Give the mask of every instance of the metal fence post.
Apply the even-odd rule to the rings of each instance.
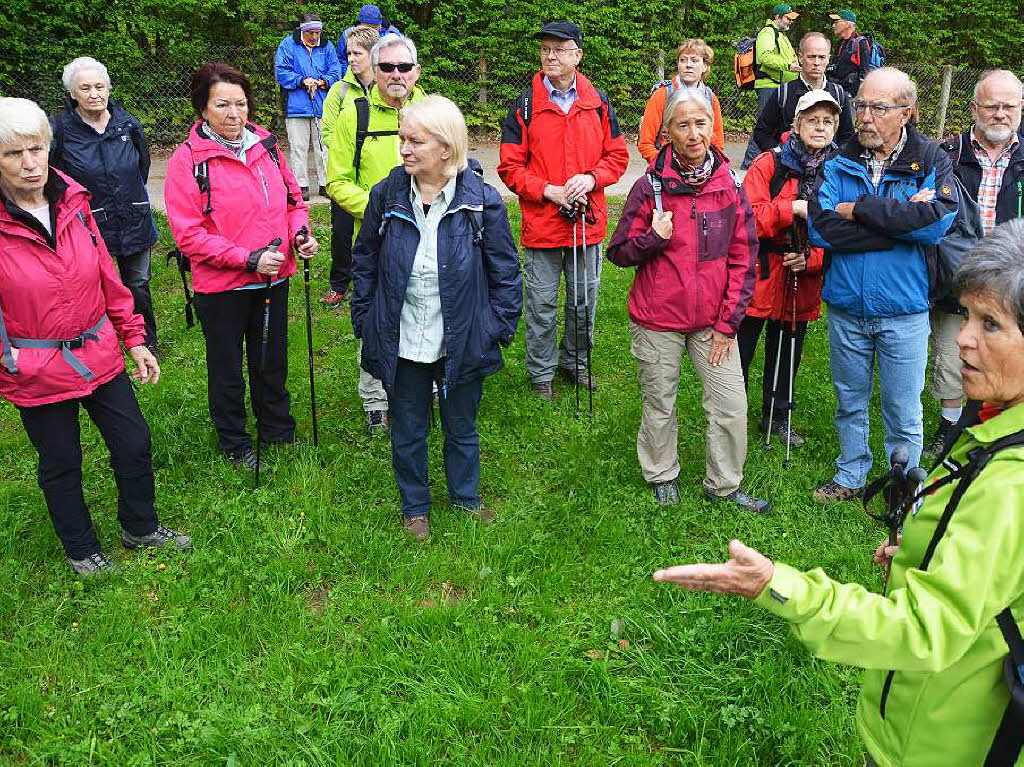
[[[944,135],[945,126],[950,97],[952,76],[953,69],[951,65],[946,65],[943,70],[943,77],[941,89],[938,122],[938,126],[936,134],[936,138],[941,140]]]

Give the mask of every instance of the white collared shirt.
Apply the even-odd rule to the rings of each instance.
[[[430,204],[428,213],[424,214],[423,203],[415,177],[411,181],[410,199],[420,236],[400,317],[399,357],[415,362],[433,363],[445,355],[444,330],[439,288],[437,248],[438,242],[438,227],[454,196],[457,177],[452,177]]]

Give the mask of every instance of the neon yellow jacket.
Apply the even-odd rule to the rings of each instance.
[[[357,115],[354,100],[342,106],[328,143],[327,190],[329,197],[355,218],[354,237],[358,235],[363,215],[369,200],[369,190],[377,183],[387,177],[391,170],[401,163],[398,136],[368,136],[363,143],[358,179],[353,164],[355,151]],[[398,110],[383,101],[375,84],[369,90],[369,131],[398,131]],[[424,98],[423,90],[415,87],[409,102]]]
[[[1024,625],[1024,448],[1010,448],[997,453],[964,494],[926,571],[918,569],[956,482],[945,486],[926,499],[916,516],[908,516],[899,552],[893,562],[889,593],[885,596],[867,591],[863,586],[831,581],[820,568],[806,573],[776,563],[773,579],[756,601],[790,622],[797,637],[819,658],[867,669],[856,711],[856,724],[869,753],[883,767],[933,767],[937,765],[981,765],[985,760],[1009,698],[1002,676],[1002,661],[1009,651],[995,621],[996,615],[1009,605],[1019,625]],[[964,433],[948,458],[965,464],[969,450],[1024,429],[1024,404],[1019,404]],[[949,474],[945,468],[938,468],[928,482]],[[890,669],[894,672],[887,694],[883,692]]]
[[[775,23],[769,20],[757,35],[755,45],[756,63],[765,76],[755,80],[755,89],[776,87],[786,82],[795,80],[799,74],[789,69],[790,64],[797,62],[797,56],[785,32],[778,31]],[[778,38],[778,45],[776,45],[776,34]]]
[[[360,96],[366,96],[370,86],[364,87],[359,81],[353,70],[349,68],[341,80],[331,86],[325,98],[323,106],[323,115],[321,119],[321,134],[326,147],[333,131],[342,108]]]

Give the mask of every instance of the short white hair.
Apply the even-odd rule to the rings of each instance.
[[[82,56],[76,58],[64,67],[62,75],[62,81],[64,88],[69,94],[73,91],[75,75],[84,70],[93,69],[97,70],[101,75],[105,82],[109,91],[111,84],[109,74],[106,66],[94,58],[87,56]]]
[[[46,114],[35,102],[28,99],[9,97],[0,97],[0,145],[12,144],[19,140],[38,138],[44,146],[49,147],[52,135],[49,121]]]
[[[902,106],[913,107],[917,104],[918,94],[916,85],[907,73],[894,67],[882,67],[870,71],[865,77],[860,86],[861,91],[868,81],[884,77],[891,78],[895,87],[895,99],[906,102]]]
[[[694,103],[701,107],[712,121],[714,120],[714,113],[712,104],[703,94],[691,89],[685,87],[674,90],[667,100],[663,112],[662,126],[667,126],[677,110],[684,103]]]
[[[464,116],[456,104],[446,97],[436,94],[431,94],[404,107],[399,114],[401,122],[414,124],[424,129],[442,144],[451,150],[452,155],[445,164],[443,171],[446,177],[451,178],[468,167],[468,132]]]
[[[981,86],[990,79],[997,77],[1014,83],[1021,93],[1021,98],[1024,99],[1024,85],[1013,71],[1002,69],[991,69],[983,72],[975,86],[973,96],[975,103],[978,103]]]
[[[404,45],[412,57],[412,63],[418,65],[417,50],[413,40],[403,35],[389,34],[382,37],[373,47],[370,52],[371,62],[371,66],[375,71],[378,67],[380,52],[387,48],[397,45]]]

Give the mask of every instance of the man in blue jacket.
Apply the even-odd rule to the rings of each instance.
[[[324,99],[331,86],[341,78],[342,72],[335,46],[322,39],[322,21],[316,14],[308,13],[302,16],[298,28],[280,43],[275,58],[276,78],[284,93],[286,126],[289,145],[289,163],[302,189],[303,200],[309,201],[308,152],[312,140],[320,196],[326,196],[326,174],[324,150],[319,123],[322,117]]]
[[[917,98],[916,86],[906,74],[892,67],[873,70],[863,81],[853,105],[858,124],[857,134],[836,157],[826,163],[817,193],[810,201],[809,235],[813,244],[828,249],[832,260],[824,281],[823,300],[827,302],[831,369],[838,402],[836,416],[840,450],[835,477],[814,491],[814,499],[822,503],[859,497],[872,464],[869,442],[869,403],[873,386],[874,363],[877,358],[886,456],[901,444],[909,448],[910,467],[918,465],[923,442],[922,397],[928,349],[929,323],[929,273],[924,246],[937,244],[954,222],[959,204],[950,160],[937,143],[928,141],[909,123]]]

